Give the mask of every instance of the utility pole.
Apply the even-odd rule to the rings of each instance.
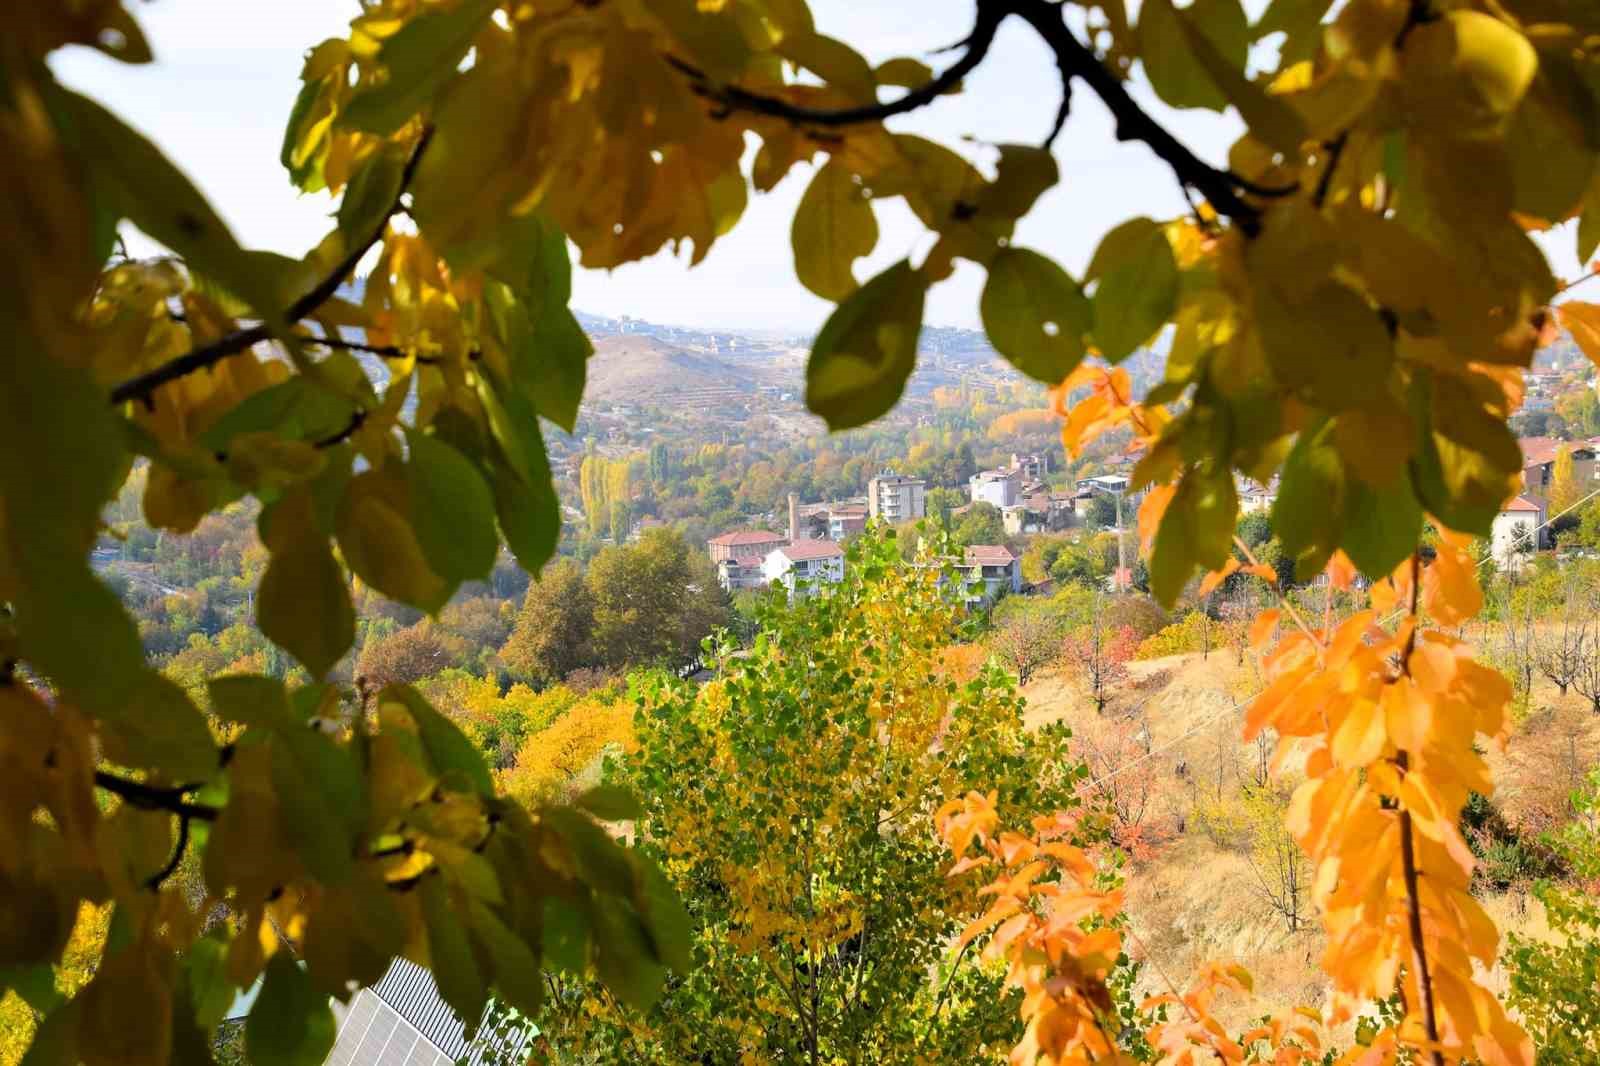
[[[1123,495],[1122,491],[1115,492],[1116,514],[1117,550],[1118,560],[1114,586],[1118,592],[1123,590],[1124,575],[1126,571],[1125,548],[1122,511]]]

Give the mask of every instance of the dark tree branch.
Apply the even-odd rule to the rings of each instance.
[[[145,881],[146,887],[154,891],[158,890],[168,877],[174,873],[181,862],[187,847],[190,828],[190,818],[186,815],[180,815],[178,833],[173,854],[164,867]]]
[[[801,106],[729,85],[717,85],[703,71],[676,57],[666,56],[666,61],[688,77],[695,91],[728,111],[744,111],[761,114],[799,124],[834,127],[876,122],[921,108],[957,86],[961,80],[981,63],[991,46],[999,24],[1011,10],[1011,0],[978,0],[978,15],[972,32],[954,47],[965,47],[965,54],[948,68],[925,84],[890,102],[840,109],[820,109]]]
[[[1121,80],[1111,73],[1066,25],[1061,5],[1037,0],[1010,0],[1013,11],[1029,23],[1054,53],[1064,79],[1081,78],[1110,110],[1116,122],[1116,136],[1120,141],[1142,141],[1169,165],[1180,182],[1200,192],[1218,213],[1231,219],[1250,235],[1259,229],[1260,209],[1241,198],[1240,190],[1259,196],[1285,195],[1294,189],[1268,189],[1246,181],[1203,161],[1134,102]]]
[[[164,810],[183,817],[209,822],[215,821],[221,815],[221,809],[211,805],[195,803],[184,799],[185,793],[194,789],[160,787],[130,780],[105,771],[96,771],[94,779],[97,787],[117,795],[133,806],[148,810]]]
[[[948,91],[983,61],[992,45],[998,27],[1005,18],[1014,14],[1028,23],[1052,51],[1061,77],[1062,97],[1045,148],[1053,144],[1070,112],[1070,95],[1073,79],[1083,79],[1113,114],[1118,140],[1143,142],[1170,166],[1179,181],[1203,195],[1220,215],[1230,218],[1248,234],[1258,232],[1261,210],[1241,197],[1243,193],[1262,198],[1282,197],[1297,192],[1299,185],[1269,188],[1204,162],[1138,105],[1122,83],[1066,25],[1061,4],[1043,0],[978,0],[978,14],[974,29],[964,42],[965,54],[956,63],[926,84],[889,103],[839,109],[809,108],[730,85],[717,85],[700,69],[670,56],[667,61],[689,77],[696,92],[715,102],[724,112],[749,111],[812,127],[836,127],[881,121],[926,106]]]
[[[210,366],[270,338],[271,331],[265,323],[236,330],[209,344],[185,354],[120,384],[111,391],[112,404],[121,404],[134,399],[149,401],[154,391],[163,385]],[[292,303],[284,314],[284,322],[290,326],[297,324],[333,296],[369,250],[382,238],[390,219],[402,206],[402,200],[431,137],[431,129],[425,129],[403,169],[400,190],[368,239],[351,249],[335,268],[315,286]]]
[[[1348,142],[1349,132],[1344,131],[1325,145],[1328,154],[1326,163],[1312,199],[1313,206],[1319,209],[1323,206],[1331,189],[1334,176]]]
[[[411,354],[398,346],[392,345],[373,345],[332,336],[320,336],[313,338],[307,338],[305,342],[333,349],[341,349],[368,353],[387,359],[403,359]],[[420,365],[436,365],[441,362],[440,357],[417,354],[414,360]]]

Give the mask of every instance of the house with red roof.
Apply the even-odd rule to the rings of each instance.
[[[759,565],[772,550],[789,542],[789,538],[781,534],[763,530],[739,530],[722,534],[707,541],[711,561],[715,564],[727,561]]]
[[[996,601],[1003,595],[1020,593],[1022,585],[1019,558],[1003,545],[970,545],[965,549],[962,561],[956,564],[956,569],[963,576],[968,592],[968,602]]]

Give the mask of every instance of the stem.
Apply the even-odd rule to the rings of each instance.
[[[153,891],[158,890],[166,879],[177,869],[186,851],[190,828],[190,816],[180,814],[177,840],[171,857],[162,869],[147,879],[146,886]]]
[[[184,818],[191,818],[209,822],[215,821],[221,815],[221,809],[211,805],[193,803],[184,799],[184,794],[193,789],[158,787],[124,778],[105,771],[95,771],[95,786],[119,796],[132,805],[147,810],[165,810]]]
[[[1425,948],[1418,883],[1419,873],[1416,862],[1411,813],[1402,807],[1400,815],[1401,855],[1406,895],[1408,931],[1412,944],[1427,1038],[1434,1047],[1430,1055],[1434,1066],[1444,1066],[1444,1060],[1437,1048],[1439,1037],[1431,974]],[[1420,599],[1420,556],[1414,551],[1411,558],[1412,582],[1410,609],[1412,623],[1401,657],[1401,675],[1408,675],[1410,659],[1414,651]],[[1400,751],[1395,759],[1403,775],[1409,769],[1409,752]]]
[[[270,338],[272,330],[264,323],[235,330],[214,342],[178,357],[116,386],[111,393],[111,403],[118,405],[137,398],[149,402],[153,392],[161,386],[210,366]],[[424,130],[404,168],[399,192],[376,226],[370,238],[352,248],[330,273],[309,291],[294,301],[284,314],[284,322],[292,326],[308,316],[330,298],[371,248],[380,241],[393,214],[401,208],[401,202],[431,137],[431,128]]]

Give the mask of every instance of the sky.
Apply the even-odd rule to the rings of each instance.
[[[273,0],[269,3],[163,0],[133,7],[156,55],[155,64],[132,67],[82,48],[59,51],[51,64],[60,80],[99,99],[159,144],[204,192],[244,245],[300,256],[331,228],[333,202],[325,194],[301,195],[277,161],[283,128],[296,92],[304,50],[328,36],[341,36],[359,8],[353,0]],[[789,241],[790,219],[809,178],[809,168],[798,168],[771,193],[753,197],[738,226],[695,268],[668,252],[610,271],[576,270],[573,305],[586,312],[680,325],[813,332],[830,309],[796,281]],[[1091,93],[1081,87],[1055,151],[1063,178],[1019,225],[1014,241],[1055,258],[1076,275],[1086,264],[1100,236],[1125,219],[1141,215],[1166,219],[1188,210],[1168,167],[1142,145],[1116,142],[1108,113]],[[1047,132],[1058,102],[1059,82],[1049,53],[1025,26],[1005,24],[983,65],[965,81],[964,91],[889,123],[896,130],[928,136],[973,155],[985,144],[1040,141]],[[819,31],[847,40],[874,62],[901,54],[923,58],[938,70],[951,56],[929,53],[966,35],[974,6],[967,0],[811,0]],[[1137,85],[1133,95],[1203,158],[1220,163],[1241,128],[1235,118],[1202,111],[1174,112]],[[861,279],[908,255],[918,258],[933,242],[900,201],[879,202],[879,250],[856,266]],[[976,327],[983,271],[963,263],[952,278],[930,291],[925,316],[930,324]],[[139,255],[154,247],[133,237],[129,246]],[[1577,269],[1556,252],[1556,269]]]

